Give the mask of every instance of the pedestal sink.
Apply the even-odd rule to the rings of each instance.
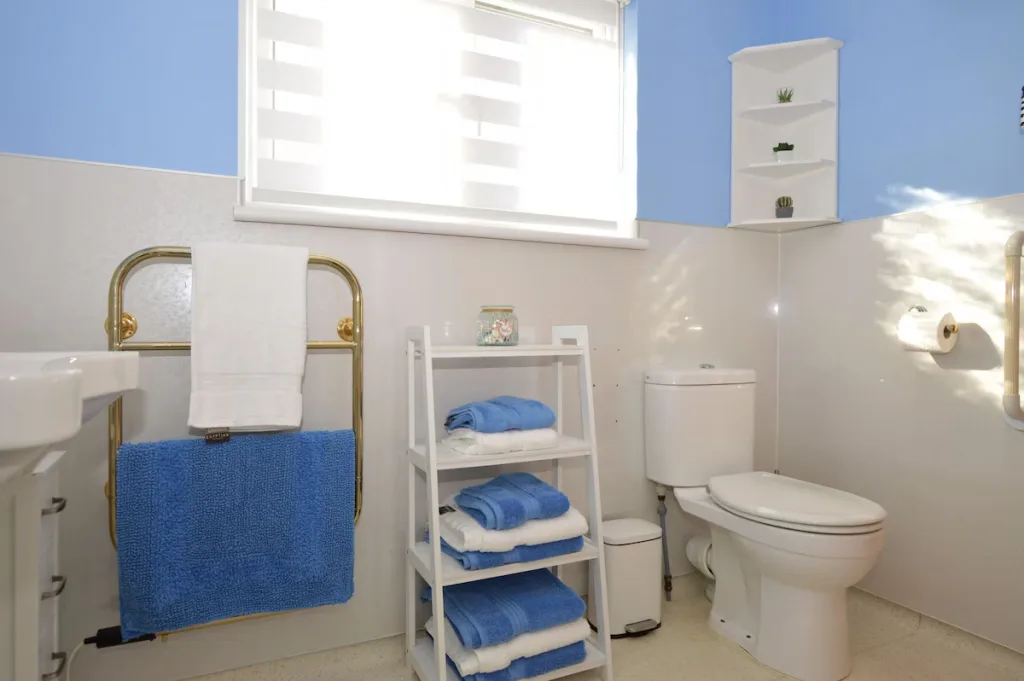
[[[64,454],[56,444],[73,437],[84,423],[125,392],[138,387],[139,354],[130,352],[48,352],[44,353],[0,353],[0,681],[27,681],[60,677],[69,657],[57,638],[60,610],[57,601],[68,581],[59,565],[59,524],[54,516],[64,509],[67,501],[59,496],[57,464]]]
[[[125,392],[138,387],[139,353],[129,352],[45,352],[41,353],[0,353],[0,487],[18,477],[46,452],[48,446],[72,437],[82,425]]]

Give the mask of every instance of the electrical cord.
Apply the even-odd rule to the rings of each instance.
[[[71,668],[74,660],[81,649],[86,645],[95,645],[97,649],[153,640],[157,637],[153,634],[146,634],[133,639],[122,640],[120,625],[98,630],[94,636],[88,637],[74,647],[66,663],[64,681],[71,681]]]
[[[65,681],[71,681],[71,673],[72,665],[77,655],[82,648],[85,644],[84,640],[83,642],[78,643],[71,653],[68,659],[66,668],[65,677]]]

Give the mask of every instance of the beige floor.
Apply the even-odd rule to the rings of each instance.
[[[1015,653],[861,592],[850,592],[850,624],[854,666],[850,681],[1024,681],[1024,656]],[[756,662],[739,647],[727,642],[708,628],[706,621],[710,607],[695,576],[677,580],[674,601],[665,605],[662,628],[646,637],[613,641],[614,678],[618,681],[650,681],[658,679],[677,681],[771,681],[788,678]],[[410,677],[404,665],[402,637],[396,637],[203,677],[201,681],[409,681]],[[571,677],[571,681],[597,681],[599,675],[592,673]]]

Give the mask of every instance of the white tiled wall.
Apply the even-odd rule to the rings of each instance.
[[[111,271],[126,254],[148,245],[228,240],[302,244],[350,263],[363,283],[366,301],[366,506],[357,533],[356,595],[349,604],[173,637],[166,641],[79,656],[75,677],[87,680],[172,679],[393,634],[401,627],[404,496],[401,452],[405,381],[399,356],[404,327],[421,322],[448,342],[470,342],[477,304],[509,301],[519,307],[525,337],[543,338],[551,324],[586,323],[591,329],[604,503],[607,515],[656,518],[653,486],[643,478],[642,371],[651,364],[742,366],[758,371],[756,465],[863,494],[890,511],[886,550],[864,587],[877,594],[1024,651],[1024,494],[1024,435],[1004,426],[1000,416],[1003,242],[1024,220],[1024,196],[1009,197],[776,236],[647,222],[640,229],[652,246],[647,252],[322,228],[236,224],[231,219],[233,179],[0,155],[0,226],[3,230],[3,265],[0,269],[0,349],[103,349],[106,289]],[[63,648],[117,620],[116,557],[106,537],[104,421],[87,425],[62,468],[70,511],[61,517],[63,566],[74,586],[62,598]],[[143,390],[127,402],[129,440],[183,436],[188,384],[184,358],[149,358],[143,363]],[[131,278],[127,304],[140,320],[140,338],[184,337],[188,326],[188,279],[184,270],[158,265]],[[955,353],[940,358],[901,352],[893,336],[897,317],[912,304],[951,309],[963,323]],[[308,427],[345,426],[348,410],[345,359],[311,357],[306,388]],[[445,374],[438,409],[504,388],[544,397],[551,384],[540,368],[517,374]],[[325,272],[311,279],[310,332],[325,339],[348,309],[347,291]],[[682,542],[691,531],[669,498],[673,572],[687,571]],[[924,190],[908,196],[940,199]]]
[[[753,368],[757,374],[755,448],[755,465],[760,471],[776,468],[776,413],[778,238],[773,235],[718,228],[682,228],[672,225],[656,225],[660,230],[644,234],[652,241],[636,300],[645,316],[636,324],[645,330],[649,365],[697,366],[705,362],[720,367]],[[685,541],[695,533],[707,533],[700,520],[684,516],[670,491],[667,496],[669,552],[673,575],[686,574],[693,569],[685,557]],[[635,471],[626,479],[643,479],[643,456],[628,460]],[[657,502],[649,490],[646,494],[647,516],[655,510]],[[636,431],[643,435],[642,410],[638,411]],[[642,377],[636,375],[637,387],[631,394],[642,393]],[[636,490],[649,489],[650,483],[640,482]]]
[[[781,238],[780,391],[779,455],[782,473],[851,491],[879,502],[888,510],[886,546],[877,565],[862,586],[869,591],[1024,652],[1024,435],[1003,424],[1000,402],[1002,378],[1004,243],[1011,232],[1024,227],[1024,196],[1018,195],[791,233]],[[961,324],[960,341],[952,354],[940,356],[902,351],[894,335],[899,314],[916,304],[954,312]],[[947,199],[930,190],[905,188],[906,199]]]
[[[478,304],[511,303],[517,305],[526,338],[545,339],[552,324],[588,324],[591,335],[604,507],[608,516],[641,515],[655,521],[653,487],[644,479],[642,425],[642,372],[650,362],[746,366],[758,370],[758,463],[771,469],[775,459],[777,239],[764,235],[655,223],[641,226],[652,247],[647,252],[382,232],[233,223],[231,215],[235,191],[234,179],[0,155],[0,227],[4,231],[0,288],[0,349],[105,349],[103,324],[109,275],[120,260],[135,250],[156,244],[185,245],[205,240],[300,244],[348,262],[362,282],[366,308],[365,408],[366,420],[365,506],[357,531],[356,594],[348,604],[226,626],[106,651],[85,650],[75,661],[75,679],[90,681],[174,679],[399,633],[402,620],[405,500],[403,444],[405,381],[401,342],[406,325],[427,324],[442,342],[470,342]],[[62,519],[62,562],[71,584],[62,599],[62,633],[65,648],[118,619],[116,556],[108,541],[103,486],[106,476],[105,419],[86,425],[62,465],[63,490],[70,503]],[[187,359],[146,357],[142,370],[143,389],[126,400],[126,439],[141,440],[184,436],[188,385]],[[140,321],[138,340],[187,337],[189,281],[184,268],[155,264],[130,278],[126,306]],[[329,355],[310,357],[305,388],[305,425],[310,428],[347,426],[349,410],[347,360]],[[438,395],[439,409],[509,388],[543,398],[550,384],[540,368],[515,377],[497,372],[446,375]],[[316,272],[310,280],[310,335],[329,339],[337,320],[348,313],[348,291],[329,274]],[[684,564],[680,547],[685,528],[673,525],[673,557],[677,572]]]

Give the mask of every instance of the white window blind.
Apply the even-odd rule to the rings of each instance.
[[[631,182],[623,174],[619,2],[615,0],[255,0],[248,9],[244,136],[244,202],[306,207],[351,216],[632,237]]]

